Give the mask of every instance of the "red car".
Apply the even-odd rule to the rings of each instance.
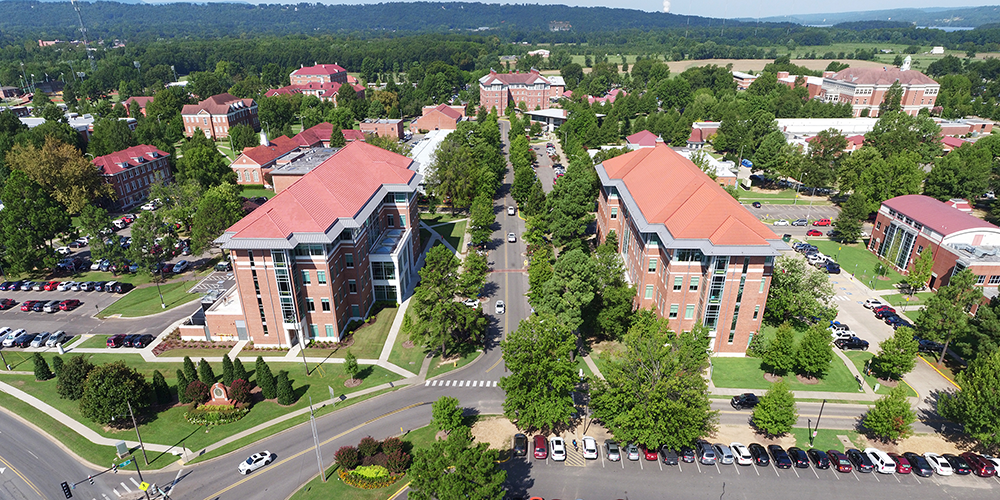
[[[9,308],[12,307],[18,303],[12,299],[7,298],[3,298],[1,299],[0,300],[0,310],[4,310]]]
[[[547,446],[547,441],[545,437],[541,435],[536,435],[534,438],[534,458],[536,459],[543,460],[547,458],[548,451]]]
[[[63,311],[68,311],[74,309],[80,305],[80,301],[76,299],[67,299],[59,303],[59,309]]]
[[[899,455],[900,454],[890,452],[886,454],[896,463],[896,473],[903,474],[911,474],[911,465],[907,459]]]
[[[812,226],[830,226],[832,222],[831,219],[827,218],[822,218],[813,222]]]
[[[644,445],[641,449],[643,450],[644,458],[648,461],[656,461],[658,458],[657,452],[655,448],[646,448]]]
[[[807,231],[806,235],[809,236],[822,236],[822,232],[818,230],[814,229],[811,229]]]
[[[118,334],[111,336],[107,339],[106,346],[110,348],[115,348],[120,347],[123,345],[126,334]]]
[[[827,451],[827,455],[831,463],[836,469],[838,472],[845,473],[850,473],[853,469],[851,462],[845,454],[837,450],[831,450],[833,449]]]
[[[31,311],[35,303],[40,302],[36,300],[30,300],[22,303],[20,310],[26,312]]]
[[[974,474],[980,477],[989,477],[996,476],[997,472],[993,464],[974,453],[970,452],[965,452],[960,455],[970,466]]]
[[[43,288],[46,291],[56,291],[58,286],[61,283],[58,281],[50,281],[45,284]]]

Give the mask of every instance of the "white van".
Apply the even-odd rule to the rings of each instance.
[[[884,452],[875,448],[867,448],[863,451],[871,460],[877,472],[885,474],[891,474],[896,472],[896,463]]]

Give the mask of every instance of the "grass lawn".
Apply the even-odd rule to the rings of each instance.
[[[576,359],[577,359],[577,363],[576,370],[579,375],[581,369],[583,371],[583,375],[587,377],[593,377],[594,374],[586,363],[583,356],[578,355]]]
[[[432,228],[435,231],[455,249],[460,252],[464,249],[461,246],[466,227],[466,221],[461,221],[449,224],[445,224]]]
[[[817,430],[817,434],[810,447],[810,434],[808,430],[804,428],[793,428],[791,434],[796,438],[796,445],[802,449],[816,448],[825,451],[833,449],[843,452],[846,449],[837,436],[840,435],[845,435],[856,448],[863,449],[866,441],[858,432],[851,430],[837,430],[821,428]]]
[[[241,196],[248,198],[257,197],[265,197],[269,199],[275,195],[275,192],[272,190],[261,188],[254,188],[252,189],[244,188],[241,193]]]
[[[481,353],[478,351],[473,351],[463,355],[457,360],[441,364],[441,357],[437,356],[431,360],[428,372],[426,376],[428,379],[451,371],[466,365],[479,357]]]
[[[864,365],[875,355],[871,352],[865,351],[850,351],[845,353],[855,366],[858,371],[864,377],[865,381],[870,387],[874,388],[878,381],[876,377],[864,374]],[[918,395],[909,385],[904,382],[898,382],[907,388],[907,397],[917,397]],[[892,388],[882,385],[875,393],[884,395],[890,393]]]
[[[819,251],[828,256],[835,258],[845,273],[854,273],[857,280],[875,290],[883,290],[894,289],[896,284],[903,280],[902,275],[890,268],[885,276],[889,279],[876,279],[874,270],[879,261],[875,254],[867,250],[863,244],[847,245],[832,241],[825,239],[813,239],[808,242],[817,247]]]
[[[94,335],[89,338],[84,340],[78,344],[73,346],[75,348],[105,348],[107,340],[111,335]]]
[[[962,368],[956,360],[949,355],[945,357],[942,364],[937,363],[939,352],[934,354],[920,354],[919,356],[929,363],[934,368],[941,372],[946,377],[956,383],[956,374],[961,371]]]
[[[896,307],[925,304],[930,297],[934,295],[934,292],[928,292],[919,292],[912,296],[901,294],[883,295],[881,299]]]
[[[393,347],[388,358],[389,362],[414,373],[418,373],[424,358],[426,358],[426,350],[420,346],[415,346],[411,348],[407,348],[403,347],[403,343],[409,340],[409,335],[401,332],[397,336]],[[416,319],[412,309],[407,309],[407,313],[411,318]]]
[[[159,289],[155,286],[134,289],[99,313],[98,317],[103,318],[120,313],[122,317],[139,317],[158,313],[187,303],[200,298],[201,294],[186,292],[196,283],[192,281],[181,281],[173,283],[160,284]],[[162,309],[159,293],[162,293],[164,303],[167,307]]]
[[[358,358],[365,359],[378,359],[385,343],[391,326],[399,308],[384,308],[378,314],[375,323],[365,325],[353,334],[354,342],[350,349],[351,353]],[[345,358],[348,348],[337,345],[337,347],[329,348],[315,347],[305,349],[306,357],[322,357]],[[326,342],[317,342],[313,345],[324,346]]]
[[[454,221],[460,219],[465,219],[469,216],[460,214],[456,215],[452,215],[446,212],[438,212],[432,213],[422,212],[420,215],[421,221],[430,226]]]
[[[432,233],[430,230],[420,227],[421,252],[426,248],[428,243],[432,237]]]
[[[755,358],[734,358],[720,357],[712,359],[712,378],[716,387],[745,389],[766,390],[772,384],[763,378],[764,372],[760,366],[762,360]],[[784,377],[792,391],[829,392],[855,392],[859,389],[857,383],[846,366],[837,357],[832,363],[826,377],[815,384],[804,384],[799,381],[796,376],[789,374]]]

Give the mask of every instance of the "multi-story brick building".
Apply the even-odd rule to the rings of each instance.
[[[195,132],[200,130],[208,138],[216,140],[228,137],[229,129],[234,126],[242,124],[250,126],[256,131],[260,131],[260,125],[257,114],[257,103],[252,99],[240,99],[227,93],[212,96],[196,104],[185,105],[182,109],[182,115],[186,136],[191,137]]]
[[[149,186],[158,181],[168,182],[173,179],[168,161],[169,155],[153,146],[147,145],[138,145],[113,153],[95,158],[91,161],[97,168],[105,183],[112,185],[115,193],[114,210],[126,210],[141,203],[149,195]]]
[[[404,138],[403,121],[400,119],[379,119],[377,120],[367,120],[360,123],[360,130],[364,133],[369,133],[374,134],[380,137],[390,137],[399,140]]]
[[[237,174],[237,184],[259,185],[266,183],[265,176],[275,165],[279,158],[299,148],[299,143],[295,140],[286,136],[279,136],[268,144],[244,149],[237,158],[230,166]]]
[[[516,107],[523,101],[529,110],[550,108],[550,98],[561,97],[561,93],[556,95],[552,91],[552,84],[550,80],[539,73],[537,69],[532,68],[529,72],[525,73],[516,72],[512,73],[497,73],[493,71],[479,79],[480,91],[480,105],[489,110],[495,108],[500,115],[504,115],[509,102],[513,102]]]
[[[453,130],[457,129],[457,124],[465,119],[465,108],[462,106],[450,106],[446,104],[442,104],[435,106],[427,106],[422,109],[422,116],[410,123],[410,127],[413,132],[441,130]]]
[[[123,103],[128,116],[134,118],[141,114],[142,116],[146,116],[146,109],[150,102],[154,101],[154,96],[136,96],[126,99]]]
[[[967,268],[978,277],[978,284],[986,288],[986,296],[995,296],[1000,282],[1000,228],[957,208],[956,205],[967,205],[960,200],[947,203],[922,195],[905,195],[886,200],[880,206],[868,248],[902,273],[908,274],[920,254],[931,250],[934,262],[928,287],[935,290],[948,284],[952,275]]]
[[[712,338],[711,349],[718,354],[741,356],[760,329],[772,274],[774,259],[787,245],[693,163],[660,142],[653,148],[642,148],[606,161],[596,166],[601,183],[598,201],[597,230],[600,241],[604,241],[614,232],[625,264],[627,280],[637,288],[636,304],[641,308],[654,308],[658,315],[667,319],[674,331],[690,330],[698,321],[708,327]]]
[[[304,338],[322,341],[339,341],[351,319],[363,319],[376,301],[399,302],[415,280],[415,264],[420,246],[416,189],[420,178],[411,159],[356,140],[338,151],[227,230],[218,240],[233,264],[236,286],[204,313],[204,325],[184,325],[182,335],[213,339],[252,339],[255,345],[286,347],[297,343],[300,333]]]
[[[293,85],[303,85],[311,83],[333,83],[342,84],[348,82],[348,74],[346,69],[336,64],[318,64],[310,67],[302,67],[290,73],[290,83]]]
[[[903,91],[901,102],[902,110],[910,115],[916,115],[921,108],[933,108],[941,86],[937,82],[916,70],[903,70],[896,68],[848,68],[833,74],[824,76],[820,96],[826,102],[844,102],[852,104],[854,117],[868,116],[876,118],[879,114],[879,107],[892,84],[898,81]]]

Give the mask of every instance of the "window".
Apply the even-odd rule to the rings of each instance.
[[[692,319],[694,318],[695,310],[695,305],[686,305],[685,318],[683,319]]]
[[[758,319],[759,311],[760,311],[760,307],[758,304],[755,308],[753,315],[753,319],[756,320]]]
[[[346,263],[347,268],[353,268],[354,266],[354,261],[353,254],[349,253],[345,255]]]
[[[611,213],[610,218],[613,219],[617,219],[618,215],[618,208],[616,207],[611,207]]]
[[[402,214],[400,214],[399,217],[400,223],[400,227],[406,227],[406,215]]]
[[[679,291],[682,289],[683,281],[683,277],[678,276],[674,278],[673,290],[675,291]]]
[[[679,305],[677,304],[671,304],[670,308],[669,317],[669,318],[674,319],[672,318],[677,318],[679,309]]]
[[[356,280],[348,280],[348,282],[349,292],[353,294],[357,292]]]
[[[310,334],[310,338],[314,338],[318,336],[319,332],[318,325],[314,324],[310,324],[309,327]]]
[[[700,278],[701,277],[694,276],[690,278],[689,285],[689,291],[697,291],[699,286]]]
[[[655,258],[650,258],[649,261],[648,272],[653,273],[657,272],[656,271],[657,263],[657,259]]]
[[[358,305],[356,304],[352,304],[351,307],[351,316],[354,317],[359,317],[360,315],[360,309]]]
[[[244,182],[243,181],[243,175],[242,170],[237,170],[238,183]]]
[[[989,284],[993,285],[994,284],[1000,284],[1000,275],[991,275],[989,279]]]
[[[253,179],[255,183],[258,182],[259,182],[259,174],[257,169],[253,170]]]
[[[325,325],[326,335],[328,337],[333,337],[335,336],[335,332],[334,327],[332,324],[327,324]]]
[[[923,246],[918,246],[916,254],[917,253],[918,255],[922,253],[923,249]]]
[[[759,292],[760,293],[764,293],[765,281],[763,278],[760,283]]]
[[[879,230],[881,229],[881,221],[877,221],[876,225],[876,229]]]
[[[388,214],[386,215],[387,219],[387,226],[389,227],[393,227],[395,226],[394,219],[394,215],[392,214]]]
[[[645,288],[645,299],[651,299],[653,298],[654,290],[654,286],[652,285],[647,285]]]
[[[326,273],[325,271],[317,271],[317,280],[318,284],[323,285],[327,284]]]
[[[977,284],[982,284],[985,282],[986,276],[984,275],[978,275],[977,278]]]
[[[330,312],[331,310],[330,302],[328,298],[323,298],[321,299],[321,303],[322,311],[325,312]]]
[[[302,279],[302,283],[305,284],[311,284],[311,282],[310,271],[304,270],[302,272],[301,270]]]
[[[315,307],[314,300],[311,298],[307,298],[306,301],[306,306],[307,312],[315,312]]]

